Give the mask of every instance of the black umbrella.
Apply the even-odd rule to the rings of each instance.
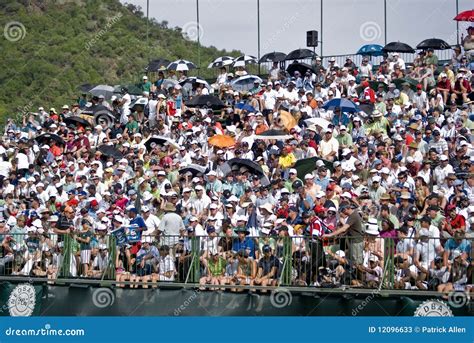
[[[361,104],[359,105],[359,109],[363,112],[368,115],[372,115],[373,110],[374,112],[375,107],[374,105],[370,103],[365,103],[367,104]]]
[[[313,73],[316,73],[312,66],[306,63],[301,63],[295,62],[297,63],[292,63],[287,67],[286,71],[292,76],[293,76],[295,71],[297,71],[302,75],[304,75],[305,74],[307,70],[309,70]]]
[[[293,137],[282,130],[270,129],[260,134],[255,136],[255,139],[268,140],[285,140],[293,138]]]
[[[118,85],[114,87],[114,93],[120,93],[122,92],[122,88],[127,88],[128,92],[128,94],[133,95],[141,95],[143,94],[143,90],[136,84],[125,84],[123,85]]]
[[[226,106],[225,105],[218,97],[210,95],[202,95],[193,98],[187,103],[185,104],[189,107],[194,108],[192,107],[201,108],[210,108],[214,110],[218,110],[223,108]]]
[[[409,53],[414,53],[415,51],[412,47],[405,43],[399,42],[391,42],[384,46],[383,51],[386,52],[390,52]]]
[[[46,133],[36,137],[35,140],[40,144],[47,144],[51,141],[55,141],[57,144],[61,145],[65,145],[65,143],[64,139],[59,136],[55,134],[47,133]]]
[[[418,49],[425,49],[444,50],[449,49],[452,47],[448,43],[441,39],[434,38],[430,38],[423,41],[419,43],[416,47]]]
[[[259,164],[249,159],[234,158],[226,162],[230,166],[231,170],[237,170],[243,167],[248,169],[251,173],[257,175],[261,177],[265,176],[265,174]]]
[[[272,62],[280,62],[285,60],[286,56],[287,55],[281,52],[272,52],[264,55],[260,58],[259,63]]]
[[[298,50],[291,51],[285,58],[285,60],[291,60],[304,59],[313,58],[317,57],[317,54],[314,52],[308,49],[296,49]]]
[[[110,145],[104,144],[98,147],[98,151],[100,151],[103,155],[108,157],[112,157],[116,159],[121,159],[123,156],[122,152],[120,152],[114,145]]]
[[[177,148],[179,148],[179,145],[168,137],[158,136],[152,136],[152,137],[148,139],[145,143],[145,145],[148,151],[152,150],[153,149],[158,145],[172,145]]]
[[[68,126],[74,125],[75,126],[81,125],[84,126],[92,126],[90,122],[87,120],[78,116],[71,116],[73,117],[68,117],[64,119],[65,124]]]
[[[145,71],[150,72],[156,72],[162,70],[166,70],[166,67],[169,65],[170,61],[166,59],[160,58],[161,59],[152,60],[145,69]]]
[[[204,174],[206,170],[206,167],[204,166],[199,165],[195,164],[191,164],[179,169],[178,173],[182,175],[188,173],[188,172],[192,174],[193,177],[197,176],[199,174]]]

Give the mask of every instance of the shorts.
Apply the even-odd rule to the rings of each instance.
[[[91,250],[81,250],[80,254],[81,258],[81,263],[84,264],[89,264],[91,259]]]
[[[363,241],[361,242],[352,242],[348,244],[349,250],[349,257],[353,264],[362,264],[363,262],[363,255],[364,243]]]

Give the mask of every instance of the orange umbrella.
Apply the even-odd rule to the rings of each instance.
[[[280,126],[282,126],[286,128],[287,130],[291,130],[293,128],[297,125],[297,121],[296,120],[291,113],[288,112],[281,109],[279,117],[280,119]]]
[[[234,146],[235,144],[235,140],[233,137],[226,135],[215,135],[211,137],[210,137],[208,141],[209,143],[210,144],[221,148]]]

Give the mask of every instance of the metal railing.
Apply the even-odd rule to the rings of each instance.
[[[157,287],[161,284],[182,284],[211,289],[221,288],[230,290],[249,289],[263,290],[267,287],[281,286],[298,288],[313,287],[321,289],[331,288],[356,289],[443,291],[446,287],[459,288],[466,284],[473,283],[471,251],[442,249],[446,247],[469,245],[452,239],[428,238],[384,238],[369,236],[355,238],[343,237],[327,240],[305,236],[265,236],[259,237],[237,236],[233,237],[157,236],[142,237],[141,241],[118,245],[114,235],[93,235],[89,244],[80,243],[75,235],[63,235],[27,233],[1,236],[3,254],[0,258],[0,280],[12,280],[24,278],[52,283],[61,283],[79,280],[83,283],[108,282],[120,287]],[[466,241],[473,245],[472,237]]]

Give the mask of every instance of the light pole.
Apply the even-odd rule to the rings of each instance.
[[[257,0],[257,35],[258,53],[258,72],[260,75],[261,70],[260,69],[260,0]]]
[[[386,4],[386,0],[384,0],[384,45],[388,44],[387,43],[387,17]]]
[[[320,0],[320,34],[320,53],[322,59],[323,53],[323,0]]]
[[[459,45],[459,21],[456,21],[456,25],[457,41],[457,45]],[[459,11],[458,0],[456,0],[456,16],[458,15]]]
[[[199,13],[199,0],[196,0],[196,9],[197,27],[197,40],[198,48],[197,46],[198,54],[198,77],[200,73],[200,32]]]
[[[148,62],[150,62],[150,58],[149,53],[150,49],[149,44],[149,0],[147,0],[147,8],[146,12],[147,16],[146,27],[146,36],[147,54]]]

